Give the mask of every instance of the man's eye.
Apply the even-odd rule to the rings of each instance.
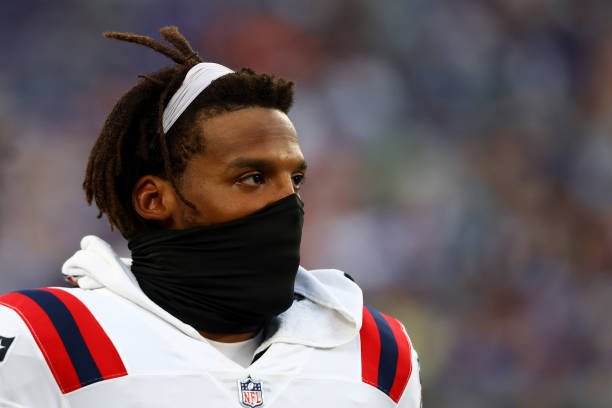
[[[240,182],[241,183],[249,185],[259,185],[264,183],[264,179],[263,175],[259,174],[254,174],[245,177],[239,180]]]
[[[292,178],[293,182],[296,187],[300,187],[304,182],[305,181],[305,177],[303,174],[293,175]]]

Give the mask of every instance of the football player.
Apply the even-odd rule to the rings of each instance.
[[[121,259],[100,237],[83,237],[80,249],[64,264],[62,273],[79,287],[25,290],[0,296],[0,405],[11,407],[308,407],[418,407],[420,403],[419,368],[415,352],[401,322],[363,304],[361,288],[339,270],[307,270],[298,265],[304,208],[299,192],[308,169],[294,127],[287,116],[293,100],[293,82],[245,69],[234,71],[222,65],[203,61],[175,27],[165,27],[160,32],[167,45],[148,37],[122,33],[105,33],[107,37],[145,45],[175,61],[174,65],[146,75],[115,104],[91,152],[83,186],[89,203],[95,201],[100,211],[128,241],[131,259]]]

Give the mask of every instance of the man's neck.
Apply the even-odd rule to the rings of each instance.
[[[208,339],[219,342],[230,343],[245,341],[252,338],[256,336],[257,332],[242,333],[236,334],[232,334],[210,333],[202,331],[198,331],[202,336]]]

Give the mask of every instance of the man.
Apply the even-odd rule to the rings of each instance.
[[[307,170],[294,127],[286,115],[293,101],[293,83],[246,69],[236,72],[218,64],[204,63],[174,26],[160,31],[172,48],[147,37],[109,32],[105,36],[146,45],[172,58],[178,65],[147,75],[119,100],[108,117],[90,156],[84,186],[89,203],[94,202],[128,241],[132,259],[120,259],[104,241],[92,236],[83,238],[80,250],[64,264],[62,273],[79,288],[50,288],[21,291],[0,297],[0,406],[55,407],[327,407],[415,407],[421,405],[417,356],[401,323],[363,304],[361,290],[348,276],[337,270],[308,271],[298,265],[304,205],[298,195]]]

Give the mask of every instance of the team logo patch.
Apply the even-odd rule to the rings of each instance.
[[[249,376],[244,380],[238,381],[239,391],[239,395],[240,403],[245,407],[249,408],[262,407],[263,405],[263,399],[262,382],[254,380]]]
[[[14,340],[14,337],[10,338],[0,336],[0,361],[1,363],[4,359],[7,353],[9,348]]]

